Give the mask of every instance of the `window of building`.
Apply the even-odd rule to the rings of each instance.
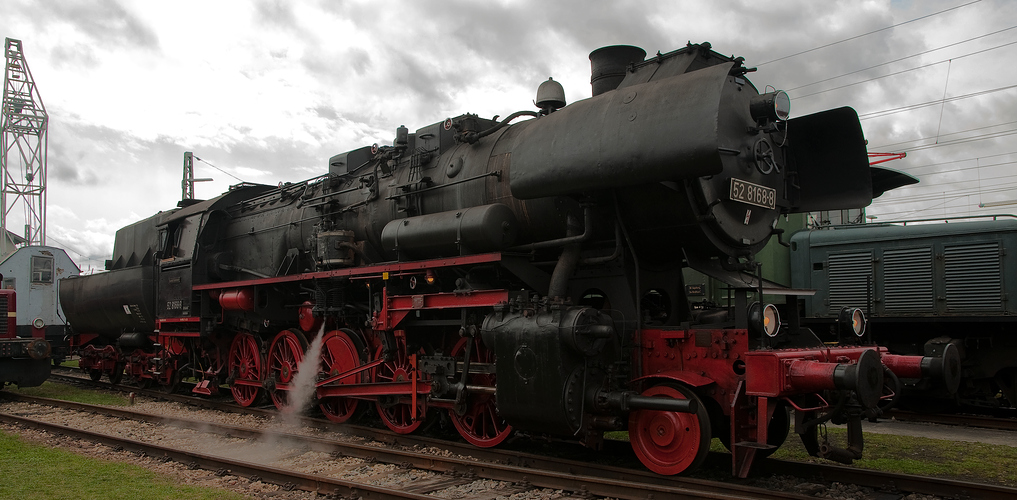
[[[54,260],[52,257],[36,256],[32,256],[31,261],[31,279],[32,283],[53,283],[53,266]]]

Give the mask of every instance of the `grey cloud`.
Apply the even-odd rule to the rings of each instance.
[[[69,23],[98,42],[147,49],[157,49],[159,45],[158,38],[153,30],[142,22],[115,0],[101,0],[97,2],[75,2],[71,1],[49,2],[41,2],[41,9],[46,10],[45,15]]]
[[[184,147],[169,138],[161,137],[151,141],[139,139],[128,132],[103,126],[82,123],[73,117],[62,117],[62,120],[51,120],[49,132],[48,171],[54,181],[69,186],[93,186],[114,181],[114,172],[120,173],[124,164],[139,165],[146,169],[181,168]]]
[[[311,73],[314,78],[338,84],[345,82],[351,74],[355,73],[359,76],[364,76],[366,72],[371,66],[370,56],[364,49],[352,48],[339,53],[332,52],[323,47],[314,47],[306,51],[300,60],[300,64]]]
[[[330,106],[319,106],[311,110],[314,112],[320,117],[330,121],[335,121],[339,119],[339,115],[337,111]]]
[[[345,53],[348,60],[348,63],[358,75],[362,75],[371,67],[372,63],[370,56],[365,50],[357,48],[352,48]]]
[[[56,46],[52,49],[50,54],[54,63],[58,66],[83,67],[92,67],[98,65],[100,61],[92,46],[85,44],[76,43],[74,44]]]
[[[286,30],[299,32],[299,24],[293,13],[291,5],[287,2],[276,0],[264,0],[256,2],[255,7],[255,11],[259,22],[263,24],[275,26]]]
[[[288,182],[300,181],[315,175],[320,175],[327,172],[327,155],[335,152],[328,153],[299,142],[272,136],[261,141],[257,144],[244,142],[231,144],[228,150],[217,147],[204,147],[194,153],[227,171],[239,167],[248,167],[272,172],[277,178],[244,181],[274,183],[279,181]],[[218,179],[227,180],[232,184],[236,180],[218,172],[210,171],[210,176]]]
[[[403,53],[391,53],[392,63],[389,67],[391,80],[400,90],[407,91],[419,97],[419,101],[423,103],[429,103],[428,107],[445,107],[453,102],[449,91],[454,79],[470,77],[466,75],[460,74],[451,75],[432,65],[427,64],[409,54]]]

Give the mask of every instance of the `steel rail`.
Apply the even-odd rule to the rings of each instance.
[[[978,415],[925,414],[916,413],[898,410],[893,410],[889,415],[897,421],[931,423],[946,425],[972,427],[1009,431],[1017,430],[1017,418],[1003,418]]]
[[[910,476],[829,464],[817,464],[783,461],[770,458],[758,461],[754,466],[754,475],[774,474],[829,481],[838,481],[888,491],[898,491],[959,498],[1017,499],[1017,488],[921,476]],[[568,472],[598,467],[589,474],[597,477],[632,479],[659,484],[696,484],[700,487],[717,482],[691,478],[660,476],[644,470],[599,465],[501,449],[481,449],[455,442],[413,435],[401,435],[373,428],[346,424],[338,427],[326,420],[303,417],[304,424],[312,427],[376,440],[382,442],[407,446],[419,445],[439,447],[461,455],[471,455],[482,460],[511,464],[536,469],[556,470]],[[203,407],[264,416],[270,418],[278,413],[274,410],[247,408],[181,395],[169,395],[152,391],[155,397],[165,398],[169,396],[183,404],[195,404]],[[787,499],[787,492],[776,496]]]
[[[77,429],[64,425],[42,422],[0,411],[0,421],[73,437],[137,452],[143,452],[151,456],[163,456],[195,468],[200,468],[280,485],[284,488],[293,488],[325,494],[340,493],[349,496],[358,496],[371,499],[389,499],[434,500],[433,496],[372,485],[300,473],[243,461],[188,451]]]
[[[196,430],[251,439],[263,439],[270,436],[301,444],[309,450],[427,470],[433,472],[517,483],[522,482],[535,487],[567,490],[583,494],[626,499],[667,498],[677,497],[722,500],[747,498],[773,500],[790,498],[805,499],[809,497],[729,483],[661,476],[647,472],[539,457],[535,460],[530,456],[522,457],[519,464],[498,463],[506,458],[506,450],[493,454],[494,461],[477,460],[474,448],[461,451],[468,458],[440,457],[413,451],[354,443],[349,443],[285,432],[260,430],[177,417],[167,417],[138,411],[5,393],[4,398],[58,407],[75,411],[106,414],[112,417],[159,423]],[[445,441],[433,440],[440,447],[447,448]],[[331,430],[342,434],[343,428]]]
[[[868,487],[883,491],[917,493],[946,498],[969,498],[983,500],[1011,500],[1017,497],[1017,488],[949,479],[883,472],[837,465],[794,462],[772,459],[758,462],[755,471],[776,474],[791,474],[797,477],[812,477],[827,481],[832,481]]]

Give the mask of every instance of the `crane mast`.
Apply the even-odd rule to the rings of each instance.
[[[48,130],[48,116],[37,87],[25,59],[21,40],[5,38],[4,49],[6,59],[2,107],[2,154],[0,160],[3,172],[2,192],[0,202],[3,207],[3,216],[0,220],[0,234],[3,238],[3,250],[8,251],[17,243],[26,243],[32,245],[45,245]],[[19,241],[8,226],[12,222],[11,215],[19,207],[23,208],[24,241]]]

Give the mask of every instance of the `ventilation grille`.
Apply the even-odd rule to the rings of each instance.
[[[884,296],[884,305],[886,310],[901,311],[930,311],[934,306],[933,270],[932,253],[931,246],[923,248],[887,250],[883,252]]]
[[[1000,250],[998,242],[956,245],[944,245],[944,273],[946,305],[948,311],[997,311],[1002,309],[1002,275]]]
[[[851,253],[829,255],[828,273],[829,279],[829,309],[831,313],[839,310],[844,307],[866,307],[869,296],[868,286],[872,272],[872,251]]]
[[[0,295],[0,338],[8,334],[8,320],[7,322],[9,305],[8,301],[9,299],[9,295]]]

